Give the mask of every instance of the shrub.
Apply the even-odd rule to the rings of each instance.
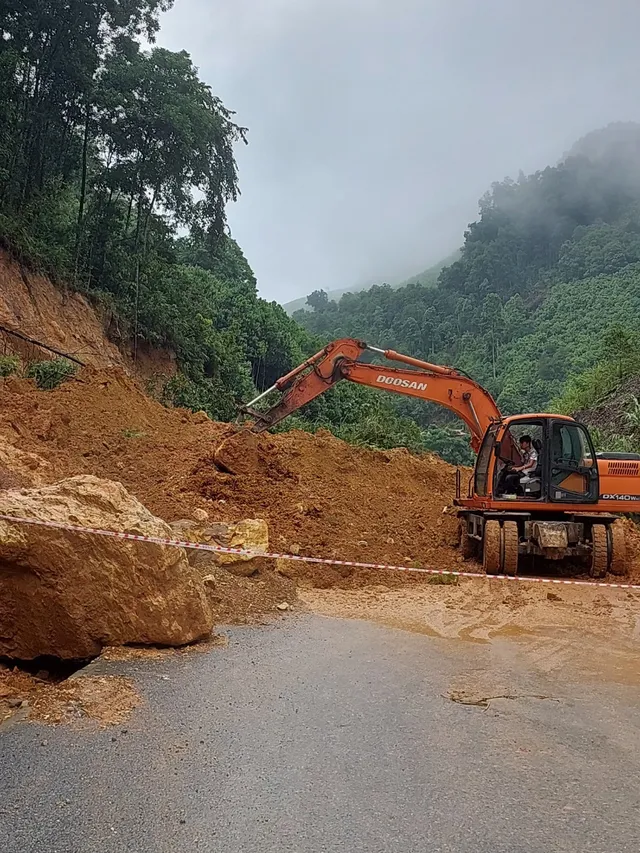
[[[0,377],[6,377],[18,374],[20,367],[20,359],[16,356],[0,356]]]
[[[28,378],[33,378],[40,389],[45,390],[51,390],[57,387],[63,382],[74,376],[78,368],[66,359],[61,358],[57,359],[30,363],[26,374]]]
[[[122,431],[123,438],[130,439],[143,438],[146,434],[145,432],[136,428],[127,428]]]

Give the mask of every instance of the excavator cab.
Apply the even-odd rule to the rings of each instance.
[[[552,503],[597,503],[599,496],[599,482],[597,460],[589,434],[585,427],[570,418],[554,415],[528,415],[508,418],[488,428],[479,451],[474,477],[474,496],[500,501],[538,501]],[[537,455],[537,467],[526,475],[521,476],[516,490],[507,486],[509,481],[507,475],[511,467],[522,463],[519,447],[520,438],[530,436]]]

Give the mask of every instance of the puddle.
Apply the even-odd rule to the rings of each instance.
[[[489,639],[502,638],[518,638],[522,637],[526,638],[536,636],[538,636],[540,632],[514,624],[506,624],[489,632]]]

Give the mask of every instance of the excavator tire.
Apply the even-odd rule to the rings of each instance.
[[[618,520],[608,527],[609,541],[609,566],[612,574],[620,576],[627,574],[627,559],[626,538],[624,525],[621,520]]]
[[[598,579],[605,577],[608,566],[608,539],[606,525],[597,523],[592,525],[592,555],[590,573],[591,577]]]
[[[519,536],[517,523],[514,521],[505,521],[502,528],[503,552],[503,558],[502,562],[504,574],[516,576],[518,568],[518,556]]]
[[[461,518],[458,523],[459,539],[459,545],[462,557],[466,560],[475,556],[475,540],[469,536],[468,532],[466,519]]]
[[[501,570],[501,530],[499,522],[495,520],[489,520],[484,524],[483,549],[483,568],[487,574],[500,574]]]

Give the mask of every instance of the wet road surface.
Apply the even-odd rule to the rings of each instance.
[[[221,853],[407,853],[421,850],[436,853],[620,853],[637,850],[640,837],[640,690],[633,684],[584,680],[569,671],[551,676],[524,664],[516,642],[508,640],[483,645],[442,640],[363,622],[305,615],[268,627],[230,629],[228,646],[163,660],[98,663],[99,672],[133,676],[145,702],[128,723],[101,731],[15,722],[0,729],[0,849],[6,853],[92,853],[214,851]]]

